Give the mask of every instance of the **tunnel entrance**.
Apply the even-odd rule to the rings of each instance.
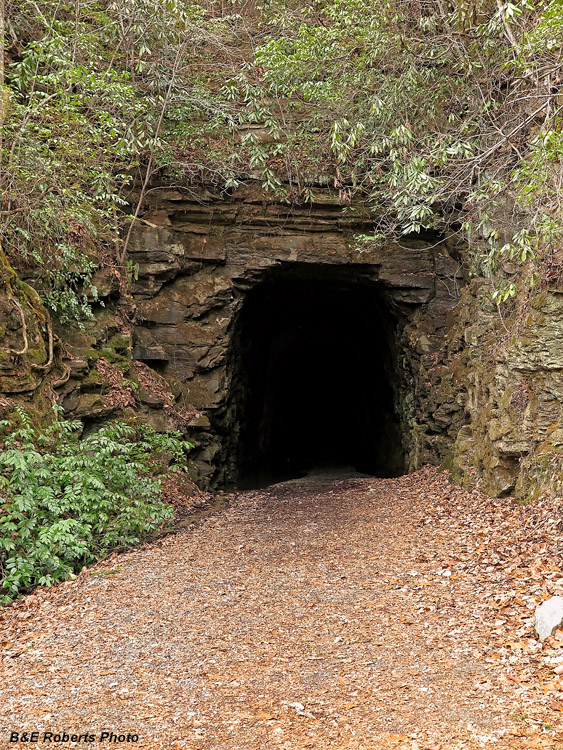
[[[235,461],[239,487],[299,476],[314,468],[349,466],[360,472],[381,475],[397,475],[405,468],[399,421],[394,408],[394,334],[396,323],[376,281],[365,279],[356,270],[323,266],[315,269],[301,267],[281,270],[248,292],[238,322],[234,338],[233,398],[238,432]]]

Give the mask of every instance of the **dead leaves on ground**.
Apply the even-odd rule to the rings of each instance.
[[[450,485],[446,475],[428,468],[400,479],[349,478],[294,482],[239,495],[226,513],[204,519],[193,532],[168,538],[83,572],[77,580],[37,594],[4,610],[0,640],[5,669],[3,687],[9,698],[9,720],[106,724],[126,718],[146,737],[145,750],[204,750],[228,748],[291,750],[478,750],[557,750],[563,747],[563,632],[540,644],[532,631],[535,606],[563,586],[560,500],[547,497],[528,507]],[[209,499],[175,483],[165,489],[182,515]]]

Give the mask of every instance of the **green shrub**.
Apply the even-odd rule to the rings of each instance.
[[[174,510],[160,500],[160,481],[154,477],[158,471],[169,470],[170,462],[180,464],[190,444],[181,440],[179,433],[159,434],[145,426],[136,429],[123,423],[113,422],[81,440],[79,434],[80,424],[57,419],[52,426],[42,431],[35,430],[24,410],[19,410],[20,427],[12,432],[0,446],[0,580],[0,603],[5,604],[34,585],[47,585],[70,578],[85,565],[105,556],[109,550],[134,545],[146,534],[171,518]],[[0,427],[7,427],[7,422],[0,422]]]

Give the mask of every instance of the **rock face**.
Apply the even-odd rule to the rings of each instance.
[[[19,278],[0,247],[0,416],[12,418],[15,404],[24,402],[30,411],[40,411],[34,402],[43,401],[49,409],[56,399],[53,389],[65,376],[59,344],[54,338],[49,315],[35,290]]]
[[[292,441],[305,452],[308,441],[338,445],[333,457],[350,463],[355,452],[368,472],[400,473],[427,463],[447,465],[458,479],[478,475],[486,492],[493,495],[512,493],[527,498],[547,489],[563,492],[563,295],[558,287],[543,289],[526,304],[499,314],[485,278],[463,278],[464,247],[432,234],[406,238],[400,243],[362,244],[357,236],[371,232],[372,221],[360,205],[341,206],[335,191],[319,187],[311,204],[291,206],[266,195],[258,184],[250,184],[229,195],[204,189],[152,186],[128,250],[135,272],[132,301],[121,297],[114,277],[101,275],[95,282],[104,303],[83,329],[52,328],[34,289],[21,282],[3,259],[4,286],[0,289],[0,320],[5,344],[0,357],[0,412],[9,417],[17,401],[45,409],[58,399],[69,417],[92,423],[114,416],[129,416],[149,422],[157,429],[181,429],[196,446],[192,454],[192,474],[202,485],[237,482],[245,471],[278,457],[289,464],[298,457],[283,448]],[[22,335],[22,313],[27,325],[27,350]],[[312,421],[320,423],[316,435],[310,431]],[[307,402],[320,402],[307,412]],[[342,417],[355,410],[356,418]]]
[[[557,289],[546,289],[536,294],[523,308],[504,311],[503,321],[490,299],[490,287],[483,280],[475,279],[464,291],[458,311],[458,353],[452,357],[452,368],[467,392],[466,408],[468,420],[456,440],[454,462],[462,474],[474,470],[482,479],[483,489],[491,495],[513,494],[523,498],[532,498],[544,491],[560,492],[563,488],[563,349],[561,345],[563,329],[563,294]]]
[[[194,454],[194,468],[200,480],[236,481],[241,454],[249,386],[241,330],[246,301],[257,289],[283,281],[288,285],[287,304],[291,306],[291,278],[296,284],[306,279],[318,289],[328,277],[333,290],[346,288],[352,299],[356,287],[377,298],[389,347],[385,362],[401,444],[401,470],[446,459],[462,422],[464,401],[457,392],[444,357],[448,318],[457,302],[461,276],[457,259],[460,249],[435,236],[418,237],[360,252],[354,236],[370,230],[370,222],[358,206],[347,210],[338,203],[337,194],[327,189],[318,191],[313,205],[290,207],[265,196],[259,187],[250,185],[227,197],[202,191],[155,190],[151,194],[149,210],[133,234],[129,255],[138,268],[138,279],[133,289],[138,312],[132,336],[133,356],[173,383],[183,408],[198,415],[191,420],[192,436],[196,435],[198,449]],[[329,410],[341,402],[343,394],[335,392]],[[350,323],[360,331],[366,322],[360,319]]]

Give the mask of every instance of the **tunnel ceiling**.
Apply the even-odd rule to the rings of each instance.
[[[443,380],[442,359],[446,340],[448,314],[458,300],[461,275],[458,262],[459,248],[436,236],[406,238],[401,244],[381,244],[359,253],[355,236],[370,231],[370,221],[360,207],[343,211],[333,190],[318,190],[313,205],[291,206],[278,203],[251,184],[228,198],[203,190],[190,194],[163,187],[150,193],[151,208],[132,236],[130,255],[140,272],[134,290],[138,314],[134,330],[134,356],[170,381],[186,416],[185,429],[197,446],[192,455],[192,471],[199,481],[218,484],[232,483],[261,466],[275,470],[325,461],[349,463],[363,470],[392,473],[426,462],[439,462],[451,448],[451,438],[463,419],[452,389],[432,387]],[[154,412],[155,427],[167,427],[166,418]]]

